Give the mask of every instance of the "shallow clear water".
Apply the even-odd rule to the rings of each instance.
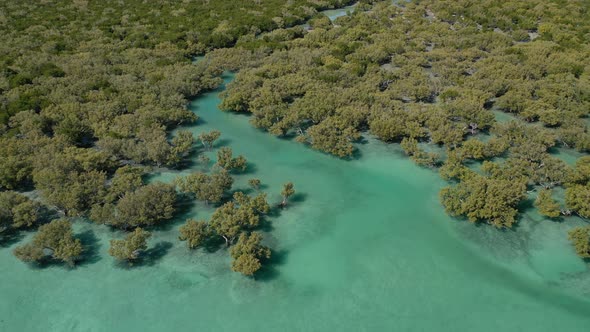
[[[72,271],[61,267],[31,268],[13,258],[10,248],[0,248],[0,331],[393,331],[587,331],[590,321],[590,276],[588,266],[575,256],[566,239],[566,231],[581,221],[572,219],[556,222],[545,220],[534,212],[527,213],[515,230],[503,232],[447,217],[438,201],[437,192],[444,184],[433,171],[415,167],[394,145],[385,145],[370,139],[360,147],[360,159],[344,161],[311,150],[297,143],[272,137],[251,127],[246,116],[217,111],[217,91],[195,100],[191,107],[202,119],[191,129],[195,134],[213,129],[222,130],[222,138],[217,147],[227,144],[253,162],[250,173],[238,177],[236,188],[244,188],[248,177],[259,177],[273,202],[278,202],[281,183],[293,181],[298,194],[289,207],[271,218],[272,226],[264,238],[274,250],[276,261],[256,281],[231,272],[226,249],[208,254],[201,249],[190,252],[177,238],[177,230],[187,217],[207,218],[212,210],[200,204],[191,207],[171,225],[155,233],[150,242],[153,260],[128,270],[118,267],[107,253],[109,239],[123,234],[82,221],[76,223],[76,230],[91,247],[93,259]],[[151,180],[172,180],[176,173],[160,173]]]
[[[355,8],[357,5],[357,3],[354,4],[349,6],[330,10],[325,10],[321,12],[329,18],[329,19],[333,21],[339,17],[347,15],[349,13],[354,12]]]

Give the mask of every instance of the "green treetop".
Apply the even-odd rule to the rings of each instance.
[[[233,183],[233,179],[226,170],[223,169],[210,175],[200,172],[193,173],[183,178],[177,178],[175,182],[181,192],[194,194],[197,199],[204,201],[208,204],[209,202],[216,203],[220,202],[226,192],[231,189]]]
[[[158,182],[139,187],[136,191],[128,192],[115,204],[95,205],[92,210],[90,216],[94,221],[105,224],[124,229],[139,227],[156,225],[172,218],[176,209],[175,206],[177,198],[177,194],[174,186]]]
[[[28,228],[38,224],[42,216],[41,214],[42,206],[38,203],[21,194],[10,191],[0,192],[0,234],[13,230]]]
[[[254,232],[250,234],[243,233],[239,238],[236,244],[230,249],[230,253],[233,260],[231,267],[233,271],[238,272],[248,276],[254,275],[262,266],[262,261],[270,258],[271,254],[271,250],[267,247],[261,245],[262,237],[259,233]]]
[[[288,182],[283,185],[283,188],[281,192],[281,197],[282,195],[283,199],[281,203],[282,206],[286,206],[288,198],[295,194],[295,191],[294,186],[292,182]]]
[[[576,253],[583,258],[590,258],[590,227],[577,227],[569,231],[569,239],[575,248]]]
[[[206,132],[202,133],[198,136],[206,150],[210,150],[212,147],[215,141],[221,136],[221,132],[216,130],[214,130],[210,132]]]
[[[119,240],[111,240],[110,243],[109,254],[118,260],[125,261],[131,263],[139,258],[142,252],[147,249],[147,240],[151,235],[151,233],[142,229],[139,227],[127,235],[125,239]]]
[[[182,241],[186,241],[189,249],[194,249],[204,244],[207,239],[211,236],[211,229],[206,221],[197,221],[190,219],[192,220],[187,220],[186,224],[180,227],[180,234],[179,239]]]
[[[230,171],[232,170],[245,171],[247,167],[247,162],[245,158],[241,155],[234,158],[233,155],[232,149],[228,147],[222,147],[217,154],[217,165],[226,170]]]
[[[248,180],[248,183],[253,189],[258,190],[260,189],[261,182],[260,179],[254,178]]]
[[[20,259],[27,262],[38,262],[48,258],[65,262],[72,267],[75,263],[81,257],[83,250],[80,240],[73,237],[72,224],[66,219],[58,219],[40,227],[30,243],[17,247],[14,251],[15,256]]]
[[[558,217],[561,213],[560,207],[558,203],[552,198],[552,191],[549,189],[541,189],[535,201],[535,205],[538,209],[541,214],[548,217],[553,218]]]

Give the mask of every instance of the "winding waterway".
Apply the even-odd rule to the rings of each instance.
[[[446,215],[438,201],[437,193],[445,183],[432,171],[416,167],[393,145],[386,145],[369,138],[360,147],[359,159],[343,161],[309,149],[298,143],[273,137],[250,126],[246,116],[219,112],[219,90],[200,96],[190,107],[201,118],[197,124],[188,128],[196,135],[214,128],[224,133],[217,147],[227,144],[253,162],[247,174],[238,176],[235,187],[245,189],[247,178],[259,177],[272,202],[278,202],[281,183],[293,180],[298,193],[289,208],[268,218],[271,224],[266,230],[265,240],[274,250],[273,264],[255,280],[230,272],[227,250],[208,253],[201,249],[191,252],[177,239],[178,229],[186,218],[207,219],[213,209],[196,202],[170,225],[156,232],[150,241],[150,259],[142,265],[127,269],[117,266],[107,253],[110,238],[123,236],[119,232],[83,221],[76,223],[76,232],[89,248],[90,258],[74,271],[57,266],[32,268],[18,261],[11,253],[14,243],[0,251],[0,331],[393,331],[586,331],[590,325],[590,276],[588,265],[576,257],[566,238],[567,230],[582,222],[573,218],[558,222],[546,220],[533,211],[526,212],[515,230],[501,231],[452,219]],[[178,173],[164,172],[153,175],[150,180],[171,181]],[[183,174],[202,169],[197,162]],[[214,151],[208,154],[214,160]]]

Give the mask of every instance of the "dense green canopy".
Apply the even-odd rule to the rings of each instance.
[[[584,153],[590,152],[590,135],[587,124],[590,108],[590,63],[589,6],[583,1],[532,0],[528,1],[485,0],[475,2],[466,0],[452,1],[422,0],[396,3],[384,2],[370,6],[360,5],[353,15],[340,18],[332,23],[324,19],[315,20],[310,31],[301,33],[296,29],[275,30],[255,40],[243,36],[232,50],[215,51],[207,57],[213,62],[239,72],[223,95],[222,108],[229,111],[251,113],[251,124],[278,136],[294,137],[316,149],[344,158],[354,157],[357,142],[367,133],[387,142],[398,143],[410,158],[420,165],[440,168],[441,177],[454,182],[441,191],[441,201],[450,214],[464,216],[473,221],[486,221],[498,227],[510,227],[517,221],[522,202],[530,192],[539,190],[536,206],[547,216],[554,217],[572,212],[584,217],[590,217],[590,196],[587,167],[579,170],[577,179],[573,180],[571,167],[551,154],[558,148],[573,148]],[[551,197],[551,188],[567,186],[564,210]]]
[[[15,230],[29,228],[38,224],[41,220],[43,216],[41,212],[42,208],[41,204],[21,194],[10,191],[0,192],[0,236]]]

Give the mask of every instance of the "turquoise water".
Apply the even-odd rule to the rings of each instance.
[[[354,4],[349,6],[331,10],[325,10],[321,12],[329,18],[329,19],[333,21],[339,17],[345,16],[349,13],[354,12],[355,8],[357,5],[357,3]]]
[[[269,219],[272,224],[265,236],[266,243],[274,249],[275,261],[256,281],[231,272],[226,249],[209,254],[201,249],[191,252],[177,239],[179,227],[187,217],[207,218],[213,210],[201,204],[187,207],[186,212],[168,227],[156,232],[150,242],[152,258],[147,264],[127,269],[116,266],[107,252],[109,239],[123,234],[83,221],[76,223],[76,231],[91,248],[89,261],[72,271],[59,266],[32,268],[16,260],[11,253],[12,247],[0,249],[0,331],[393,331],[587,331],[590,321],[590,275],[587,264],[576,257],[566,239],[567,230],[581,222],[573,218],[559,222],[545,220],[534,212],[527,213],[515,230],[501,231],[452,219],[445,214],[438,201],[437,192],[444,184],[433,171],[418,168],[405,158],[396,146],[381,144],[370,138],[361,147],[359,160],[343,161],[311,150],[298,143],[273,137],[251,127],[246,116],[219,112],[215,106],[220,102],[215,91],[198,98],[190,107],[202,118],[191,130],[196,134],[216,128],[223,133],[217,148],[227,144],[253,162],[249,173],[238,177],[235,188],[245,188],[248,177],[259,177],[272,202],[278,202],[281,183],[293,181],[298,194],[287,209]],[[177,172],[155,174],[152,180],[171,180]]]

